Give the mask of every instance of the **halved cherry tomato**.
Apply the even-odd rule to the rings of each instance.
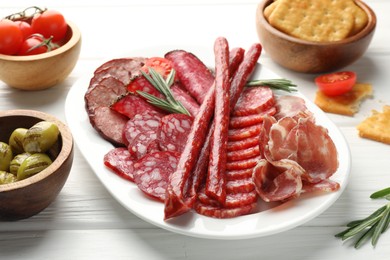
[[[1,20],[0,21],[0,53],[3,54],[8,55],[12,55],[17,53],[22,43],[23,39],[23,35],[18,25],[13,22],[13,21],[5,19]]]
[[[143,67],[141,68],[144,72],[149,73],[149,72],[148,68],[152,68],[161,75],[165,78],[167,76],[168,76],[172,69],[172,66],[170,61],[164,58],[160,57],[150,57],[152,58],[148,58]]]
[[[341,95],[351,90],[355,84],[357,76],[355,72],[349,71],[341,71],[343,72],[338,72],[327,74],[321,75],[315,78],[315,82],[321,92],[322,91],[325,95],[334,96]]]
[[[31,26],[34,32],[41,34],[46,38],[53,36],[53,41],[58,41],[64,38],[67,31],[67,25],[66,21],[64,17],[60,12],[53,10],[47,10],[42,13],[37,14],[33,17],[31,22]]]

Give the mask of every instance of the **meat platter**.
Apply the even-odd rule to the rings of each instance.
[[[302,224],[319,215],[334,203],[341,194],[348,182],[350,167],[350,153],[344,138],[335,125],[328,119],[324,113],[299,93],[288,94],[298,96],[304,99],[309,110],[314,113],[317,124],[321,125],[328,129],[330,135],[336,146],[339,157],[339,166],[332,179],[340,184],[340,189],[335,192],[320,194],[305,194],[295,199],[282,204],[272,203],[261,205],[262,209],[257,213],[230,219],[216,219],[207,217],[191,212],[169,221],[164,221],[164,205],[158,202],[145,197],[136,186],[113,174],[107,169],[102,166],[102,158],[113,146],[101,138],[92,127],[89,122],[87,113],[85,111],[84,95],[92,75],[86,75],[74,84],[68,95],[65,108],[67,121],[73,133],[75,140],[83,155],[99,179],[115,199],[131,212],[146,221],[165,229],[190,236],[219,239],[239,239],[263,236],[269,235],[287,230]],[[197,54],[206,64],[213,64],[213,54],[211,49],[189,47],[185,49]],[[170,50],[178,48],[169,46],[164,48],[154,48],[134,52],[134,56],[160,56]],[[252,77],[254,79],[261,79],[280,78],[274,73],[258,63]],[[276,91],[274,95],[281,96],[287,93]]]

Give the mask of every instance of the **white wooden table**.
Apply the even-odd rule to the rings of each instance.
[[[359,138],[355,126],[370,114],[371,109],[381,110],[384,104],[390,104],[389,70],[390,64],[390,38],[388,30],[390,26],[390,2],[383,0],[366,0],[376,13],[379,22],[374,38],[366,54],[358,61],[346,68],[357,72],[359,81],[372,83],[375,97],[364,102],[359,113],[352,117],[329,115],[345,136],[350,147],[352,158],[351,178],[342,196],[324,213],[303,225],[288,231],[271,236],[242,240],[213,240],[196,238],[177,234],[156,227],[140,219],[125,209],[113,199],[96,177],[76,146],[74,162],[69,179],[55,202],[38,215],[25,220],[14,222],[0,222],[0,259],[299,259],[390,259],[390,231],[383,235],[375,249],[368,245],[356,251],[351,245],[334,238],[334,234],[342,230],[346,222],[366,216],[382,205],[384,201],[370,201],[369,196],[373,191],[390,186],[390,146]],[[84,76],[104,60],[134,52],[138,49],[167,45],[187,46],[192,45],[211,46],[218,35],[228,39],[231,46],[247,47],[258,40],[255,29],[255,12],[257,0],[192,0],[184,1],[172,0],[86,1],[82,0],[54,1],[35,0],[33,4],[59,10],[70,20],[76,23],[82,31],[83,41],[81,56],[77,66],[66,81],[55,87],[41,92],[24,92],[13,89],[0,82],[0,109],[34,109],[50,113],[65,121],[64,105],[67,94],[77,79]],[[316,88],[313,82],[314,75],[299,74],[284,69],[274,63],[264,52],[261,57],[261,62],[276,73],[297,83],[302,93],[313,101]],[[32,5],[31,1],[24,0],[12,1],[0,0],[0,17]]]

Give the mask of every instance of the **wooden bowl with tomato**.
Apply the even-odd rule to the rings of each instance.
[[[0,38],[0,80],[4,82],[11,87],[23,90],[43,90],[54,86],[63,81],[73,70],[78,60],[81,48],[81,33],[77,26],[70,21],[62,20],[62,24],[53,26],[57,31],[51,32],[33,33],[28,36],[23,36],[22,41],[19,38],[19,32],[15,33],[14,28],[8,28],[9,22],[16,22],[25,21],[33,27],[35,17],[31,17],[24,20],[15,20],[15,21],[4,19],[0,22],[0,30],[9,30],[8,35],[15,35],[15,39],[7,39],[16,41],[8,46],[4,46]],[[53,19],[50,16],[47,21],[40,21],[36,23],[36,27],[43,28],[50,26],[46,23],[53,23]],[[50,36],[44,34],[49,33]]]
[[[361,0],[354,0],[355,5],[362,10],[366,16],[366,23],[359,31],[340,40],[330,41],[318,41],[302,39],[282,31],[272,26],[270,21],[271,15],[264,12],[267,7],[275,2],[272,0],[264,0],[257,6],[256,17],[256,26],[259,39],[265,51],[275,62],[284,67],[291,70],[304,73],[320,73],[334,71],[344,67],[358,60],[364,53],[368,47],[373,37],[376,26],[376,16],[372,9]]]

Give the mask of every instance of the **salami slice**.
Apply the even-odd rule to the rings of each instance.
[[[272,90],[268,87],[252,87],[248,88],[244,88],[240,97],[238,100],[236,105],[233,110],[233,116],[243,116],[257,114],[262,113],[267,110],[274,105],[275,102]]]
[[[171,91],[175,99],[179,101],[187,110],[192,116],[194,116],[198,113],[199,109],[199,105],[193,97],[186,91],[181,87],[180,88],[179,83],[174,83],[171,87]]]
[[[231,180],[226,183],[226,189],[229,194],[243,193],[247,193],[252,191],[255,189],[255,185],[252,179],[253,178],[245,178],[247,179],[243,179]]]
[[[261,154],[260,151],[260,147],[258,146],[254,146],[249,148],[236,151],[232,151],[227,153],[227,160],[230,162],[234,161],[238,161],[248,159],[250,158],[259,156]]]
[[[239,180],[251,178],[252,177],[253,169],[251,168],[247,169],[239,170],[232,170],[226,171],[226,180],[229,181]]]
[[[226,208],[234,208],[251,204],[256,202],[258,198],[258,196],[255,190],[252,190],[252,191],[244,193],[231,193],[227,194],[225,203],[224,203],[223,207]],[[198,199],[202,204],[217,207],[221,205],[219,202],[207,196],[204,189],[202,189],[198,194]]]
[[[238,150],[250,148],[254,146],[259,145],[260,139],[261,138],[257,135],[254,136],[249,138],[245,138],[240,140],[232,141],[228,141],[227,150],[229,152],[233,152]]]
[[[228,140],[231,141],[236,141],[241,140],[259,135],[260,131],[261,131],[262,125],[260,124],[256,124],[258,125],[255,125],[243,128],[237,129],[229,129],[228,134]]]
[[[135,115],[132,119],[128,120],[123,130],[123,134],[125,141],[127,145],[132,144],[133,144],[134,139],[141,133],[146,132],[151,130],[157,133],[160,123],[160,121],[163,116],[163,114],[155,112],[151,112],[147,111],[147,112],[140,114]]]
[[[130,93],[137,94],[137,91],[142,91],[150,94],[155,96],[159,98],[163,98],[165,96],[157,90],[143,75],[138,75],[138,76],[132,79],[127,86],[127,89]]]
[[[162,151],[174,151],[180,153],[184,150],[184,147],[186,143],[188,135],[191,129],[191,126],[193,122],[193,117],[183,114],[170,114],[161,118],[160,126],[158,129],[158,135],[159,145]]]
[[[128,117],[129,118],[133,118],[135,115],[140,114],[147,112],[156,112],[163,113],[162,111],[149,103],[139,96],[131,94],[130,94],[123,96],[113,104],[111,106],[112,109]]]
[[[124,146],[125,142],[122,135],[123,130],[128,120],[128,118],[112,110],[108,107],[98,107],[95,111],[94,121],[92,125],[101,136],[115,146]]]
[[[164,201],[166,194],[166,190],[169,179],[169,177],[176,169],[179,156],[177,153],[166,151],[161,152],[157,152],[146,155],[139,160],[134,164],[134,180],[140,190],[150,197],[156,199],[160,201]]]
[[[133,170],[134,172],[134,159],[130,154],[127,148],[123,147],[117,147],[119,148],[114,148],[107,153],[104,157],[104,164],[119,176],[130,181],[134,181]]]
[[[260,156],[256,156],[256,157],[251,158],[238,161],[227,162],[226,167],[227,170],[245,170],[243,169],[253,168],[255,165],[256,167],[257,162],[260,158]]]
[[[148,130],[150,131],[145,131],[140,133],[133,139],[132,143],[128,145],[128,149],[131,155],[137,159],[141,158],[148,153],[156,152],[159,151],[159,147],[157,139],[157,135],[156,131],[152,130]]]
[[[248,205],[241,206],[233,208],[223,208],[219,206],[215,206],[204,204],[198,201],[195,205],[194,207],[196,212],[202,215],[215,218],[223,219],[228,218],[232,218],[236,217],[253,213],[257,211],[257,203],[253,203]]]
[[[270,107],[269,109],[261,113],[245,116],[232,116],[229,123],[229,128],[232,129],[243,128],[259,124],[261,123],[266,115],[273,116],[276,112],[276,108],[274,107]]]

